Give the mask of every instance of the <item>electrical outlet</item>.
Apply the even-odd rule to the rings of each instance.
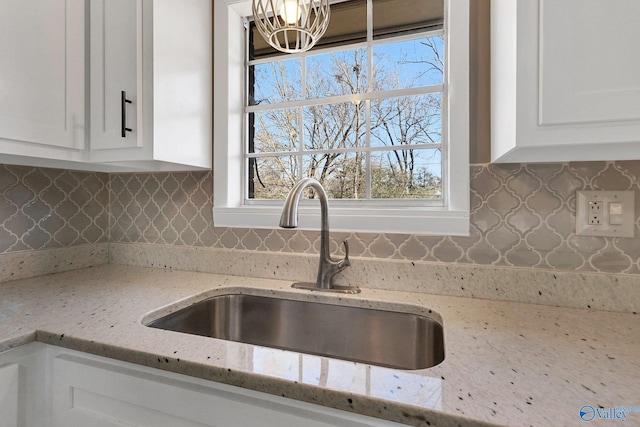
[[[587,223],[590,225],[601,225],[601,211],[602,203],[597,200],[589,200],[588,203],[588,218]]]
[[[576,235],[615,237],[634,237],[636,223],[635,208],[635,191],[578,191],[576,197]]]

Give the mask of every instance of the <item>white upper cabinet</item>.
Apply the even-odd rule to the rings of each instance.
[[[91,80],[91,161],[138,170],[179,170],[211,168],[212,152],[212,10],[211,0],[91,0],[91,58],[90,62]]]
[[[85,161],[85,0],[0,0],[0,162],[16,161],[41,157],[66,161]]]
[[[493,162],[536,162],[640,159],[640,24],[640,2],[636,0],[620,0],[613,2],[598,0],[491,0],[492,88],[492,158]]]
[[[0,139],[0,163],[4,163],[102,171],[144,171],[210,169],[212,161],[212,2],[206,0],[0,0]]]

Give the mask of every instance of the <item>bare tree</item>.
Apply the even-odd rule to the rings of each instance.
[[[332,198],[363,198],[366,192],[366,166],[369,159],[372,196],[388,198],[438,197],[440,193],[440,178],[425,169],[425,165],[436,150],[414,149],[415,144],[439,142],[441,109],[439,93],[369,101],[371,116],[367,130],[366,103],[358,101],[316,105],[297,108],[269,110],[255,114],[255,152],[287,152],[287,155],[256,159],[261,183],[255,194],[259,198],[283,198],[301,175],[318,178]],[[374,90],[398,88],[398,72],[373,68],[373,76],[367,76],[367,55],[365,49],[356,49],[331,55],[329,60],[307,70],[306,98],[313,99],[331,96],[365,93],[371,84]],[[290,100],[298,96],[299,84],[288,76],[283,66],[273,66],[272,71],[275,75],[273,86],[275,103],[279,100]],[[367,153],[356,149],[366,147],[366,136],[368,129],[373,147],[389,147],[387,151]],[[311,153],[304,156],[300,165],[298,156],[290,154],[297,151],[300,143]],[[435,56],[430,59],[434,67],[442,60]],[[301,127],[299,122],[301,115],[304,121]]]

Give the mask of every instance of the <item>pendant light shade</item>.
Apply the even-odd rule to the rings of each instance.
[[[312,48],[328,28],[330,13],[329,0],[252,0],[252,9],[256,27],[267,43],[279,51],[286,53],[304,52]]]

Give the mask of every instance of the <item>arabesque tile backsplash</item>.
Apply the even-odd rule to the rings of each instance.
[[[31,167],[0,165],[0,249],[0,253],[68,247],[86,244],[108,242],[109,230],[109,195],[108,186],[109,176],[106,174]]]
[[[640,274],[640,256],[640,197],[636,197],[636,238],[583,237],[575,235],[575,191],[581,189],[640,190],[640,161],[619,162],[591,162],[540,164],[480,164],[471,166],[471,224],[469,237],[358,233],[332,233],[334,243],[348,238],[352,256],[500,266],[511,266],[570,271]],[[179,245],[262,251],[313,253],[319,248],[319,233],[295,230],[232,229],[212,227],[212,176],[211,172],[105,174],[62,171],[49,169],[2,166],[0,170],[1,205],[0,252],[41,249],[101,242]]]

